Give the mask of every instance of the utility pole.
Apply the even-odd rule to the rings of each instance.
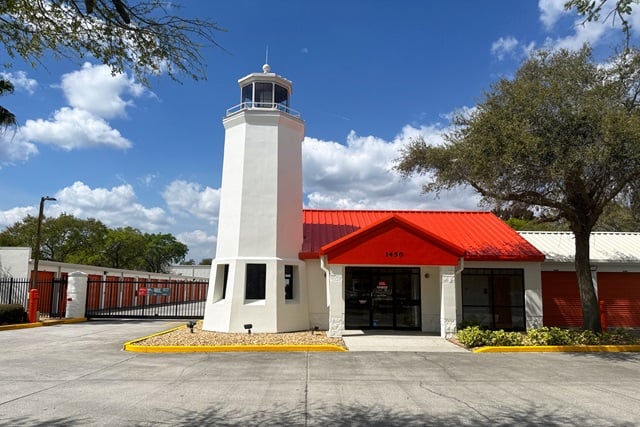
[[[43,219],[45,201],[55,201],[56,199],[52,197],[46,196],[42,196],[40,202],[39,209],[39,213],[37,225],[36,240],[34,259],[33,278],[31,289],[37,289],[38,281],[38,273],[40,253],[41,237],[41,227]]]

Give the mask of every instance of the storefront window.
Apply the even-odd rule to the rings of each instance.
[[[475,324],[492,329],[525,330],[524,299],[524,278],[522,269],[465,269],[462,274],[462,296],[463,324]]]

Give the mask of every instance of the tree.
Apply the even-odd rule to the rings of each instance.
[[[64,214],[56,218],[43,218],[42,229],[40,259],[97,266],[157,272],[166,272],[168,266],[183,261],[188,251],[188,247],[178,241],[170,234],[144,234],[132,227],[109,229],[100,221],[93,219],[80,219],[68,214]],[[37,221],[36,217],[28,216],[0,232],[0,246],[28,246],[35,252]]]
[[[33,66],[39,64],[45,53],[52,53],[55,57],[82,58],[90,55],[110,67],[115,74],[130,69],[142,83],[148,84],[148,76],[166,73],[173,79],[179,81],[182,75],[198,80],[206,77],[204,61],[200,49],[209,46],[219,46],[214,39],[214,32],[222,30],[215,22],[198,18],[190,19],[171,14],[172,10],[180,9],[180,4],[175,1],[168,3],[164,0],[55,0],[13,0],[0,2],[0,40],[11,58],[21,57]]]
[[[514,204],[529,206],[547,215],[565,220],[575,236],[575,265],[579,287],[585,329],[600,331],[599,308],[592,282],[589,247],[590,234],[604,210],[617,196],[637,188],[640,184],[640,54],[632,49],[614,58],[605,66],[597,65],[588,46],[578,51],[539,52],[523,63],[512,80],[502,79],[493,85],[470,115],[456,115],[453,121],[455,128],[445,136],[445,145],[432,147],[420,137],[404,147],[396,167],[405,177],[415,174],[430,174],[430,180],[424,187],[425,191],[437,191],[467,185],[479,192],[485,201],[498,207]]]
[[[172,264],[177,264],[183,261],[188,251],[188,247],[182,243],[177,241],[175,237],[170,234],[150,234],[144,233],[145,245],[142,251],[145,271],[154,272],[167,272],[167,268]]]
[[[56,218],[47,217],[43,219],[40,252],[40,259],[72,263],[92,264],[99,259],[99,252],[107,230],[106,226],[99,221],[92,219],[83,220],[67,214],[63,214]],[[35,253],[37,218],[30,215],[9,227],[0,234],[0,246],[29,246]]]
[[[101,222],[93,218],[81,219],[68,214],[63,214],[56,218],[46,218],[42,225],[42,236],[41,259],[80,264],[96,264],[101,258],[101,252],[107,233],[107,227]]]
[[[108,267],[133,270],[142,269],[144,264],[143,257],[143,253],[141,249],[145,247],[146,241],[145,236],[138,230],[132,227],[125,227],[108,230],[102,251],[102,259],[100,264]]]
[[[212,265],[213,258],[202,258],[198,265]]]
[[[0,106],[0,133],[5,131],[8,127],[16,126],[17,124],[16,116],[10,111],[2,106]],[[14,91],[14,87],[12,83],[4,79],[0,79],[0,96],[15,92]]]

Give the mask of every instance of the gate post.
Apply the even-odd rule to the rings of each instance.
[[[33,323],[38,321],[39,313],[38,315],[39,299],[39,294],[38,289],[29,289],[28,312],[28,319],[29,323]]]
[[[68,278],[67,297],[67,301],[65,317],[68,318],[84,318],[86,311],[86,304],[87,288],[88,274],[77,271],[75,272],[69,273]]]

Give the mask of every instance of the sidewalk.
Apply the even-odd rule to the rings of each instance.
[[[468,352],[468,350],[458,346],[437,335],[427,334],[421,332],[389,331],[377,331],[347,330],[342,337],[349,351],[353,352],[376,351],[401,352]]]

